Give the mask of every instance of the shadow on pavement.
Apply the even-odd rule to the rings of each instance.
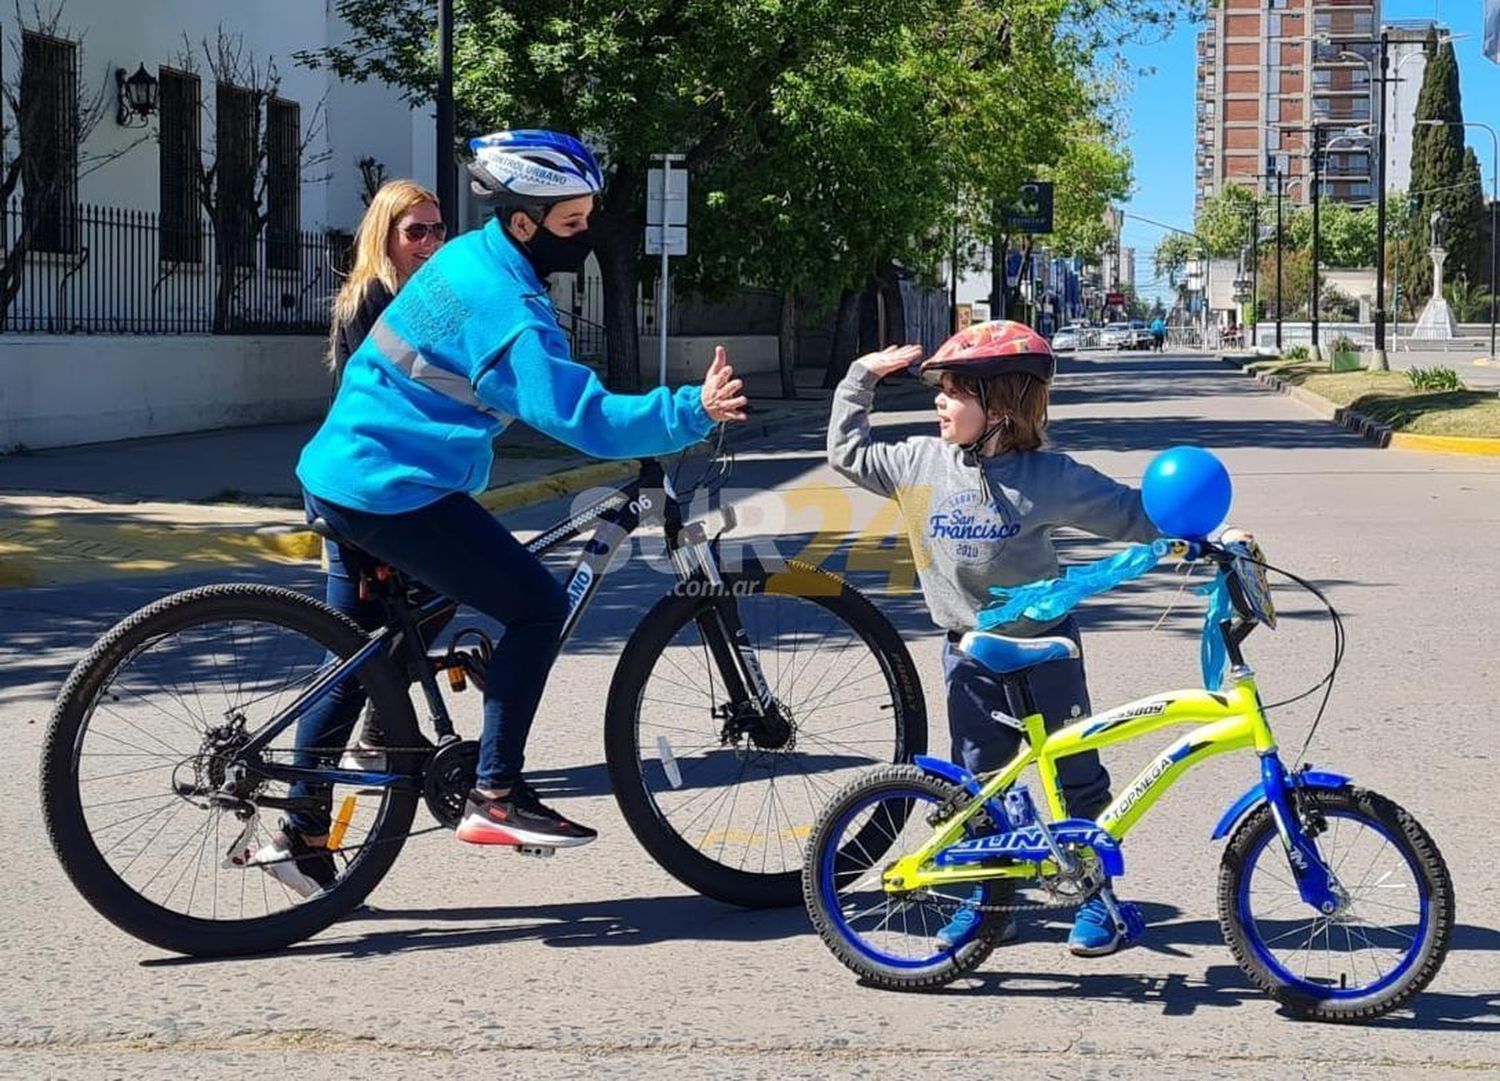
[[[1121,999],[1136,1003],[1161,1002],[1163,1016],[1190,1016],[1205,1008],[1234,1007],[1257,1001],[1270,1002],[1269,997],[1252,985],[1236,965],[1214,965],[1200,977],[1179,973],[1167,975],[1085,974],[983,970],[939,993],[1054,999],[1060,997],[1094,1000]],[[1371,1027],[1400,1030],[1500,1032],[1500,990],[1469,995],[1431,991],[1420,994],[1411,1006],[1391,1015],[1364,1023]],[[1164,922],[1179,913],[1174,907],[1149,903],[1140,903],[1148,924],[1147,934],[1133,949],[1177,957],[1190,957],[1180,946],[1224,946],[1218,922],[1210,919]],[[1465,923],[1454,928],[1452,951],[1500,951],[1500,930]],[[1062,933],[1051,928],[1039,933],[1049,935]],[[1004,958],[1003,949],[994,956]]]
[[[800,907],[753,911],[740,910],[699,896],[666,896],[544,905],[474,906],[443,909],[385,909],[368,905],[335,925],[330,937],[264,955],[223,959],[232,962],[270,958],[336,957],[353,958],[479,947],[534,940],[556,947],[637,946],[683,941],[730,942],[766,942],[810,932],[806,914]],[[215,958],[168,957],[142,960],[141,967],[154,968],[217,963]],[[398,921],[418,925],[384,930],[381,925]]]
[[[1375,448],[1356,435],[1318,418],[1290,420],[1227,420],[1175,415],[1169,416],[1067,418],[1048,428],[1054,448],[1070,453],[1099,450],[1126,451],[1156,451],[1172,445],[1189,444],[1215,449],[1236,448],[1266,449],[1331,448]]]

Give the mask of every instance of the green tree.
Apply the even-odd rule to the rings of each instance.
[[[1157,278],[1165,278],[1170,285],[1175,287],[1179,285],[1188,262],[1199,255],[1201,246],[1195,238],[1183,233],[1171,233],[1161,239],[1156,246],[1154,254],[1154,272]]]
[[[838,298],[841,328],[852,324],[863,286],[898,264],[922,272],[948,251],[956,218],[967,236],[993,236],[999,195],[1064,160],[1071,124],[1108,111],[1107,95],[1095,75],[1122,43],[1169,27],[1180,11],[1195,15],[1201,0],[1016,0],[1002,9],[978,0],[530,0],[456,0],[455,86],[459,129],[466,133],[533,124],[578,132],[600,151],[607,171],[604,205],[592,228],[603,275],[610,384],[628,390],[639,383],[634,303],[640,278],[645,177],[654,151],[682,152],[704,200],[692,243],[706,250],[694,272],[703,282],[756,281],[791,297]],[[427,0],[337,0],[336,11],[352,28],[348,42],[298,58],[349,79],[379,78],[402,89],[414,104],[430,97],[435,81],[433,5]],[[734,224],[729,239],[709,237],[709,228]]]
[[[1373,208],[1354,208],[1342,203],[1330,203],[1320,210],[1320,254],[1322,265],[1341,268],[1373,267],[1377,252],[1376,213]]]
[[[1104,209],[1128,196],[1131,185],[1131,161],[1128,151],[1121,146],[1118,132],[1099,117],[1091,115],[1075,121],[1068,133],[1061,157],[1056,163],[1039,169],[1040,178],[1054,182],[1054,229],[1048,240],[1049,246],[1058,254],[1096,260],[1112,237],[1104,220]]]
[[[1281,319],[1305,318],[1309,307],[1312,277],[1310,253],[1305,250],[1287,249],[1282,254],[1280,301],[1279,309]],[[1257,290],[1264,314],[1262,320],[1276,320],[1278,312],[1278,285],[1275,252],[1262,247]]]
[[[1260,221],[1274,221],[1274,204],[1268,204],[1251,187],[1231,182],[1205,202],[1195,221],[1195,231],[1206,243],[1212,256],[1218,258],[1237,256],[1250,239],[1250,225],[1253,211],[1257,204],[1261,204]]]
[[[1445,264],[1445,278],[1464,273],[1473,281],[1484,277],[1479,241],[1484,210],[1478,167],[1471,150],[1466,153],[1458,70],[1451,40],[1439,45],[1435,28],[1430,33],[1425,47],[1429,56],[1418,100],[1413,134],[1410,193],[1419,200],[1419,219],[1425,223],[1435,211],[1441,215],[1440,238],[1449,255]],[[1424,295],[1431,290],[1431,266],[1424,260],[1413,267],[1414,284]],[[1419,122],[1435,119],[1443,123],[1427,127]]]

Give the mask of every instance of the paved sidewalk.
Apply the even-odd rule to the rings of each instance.
[[[0,589],[59,584],[106,577],[317,558],[317,539],[306,531],[294,466],[301,449],[317,425],[311,422],[225,430],[57,449],[0,458]],[[602,463],[517,423],[499,440],[490,489],[481,500],[498,515],[633,474],[635,462]],[[783,432],[814,438],[826,426],[831,392],[820,389],[821,370],[798,371],[798,399],[781,399],[778,373],[758,373],[745,379],[752,399],[749,421],[733,428],[731,442],[737,446]],[[897,381],[881,388],[881,396],[920,404],[931,392],[913,381]]]
[[[297,510],[302,502],[294,470],[299,453],[319,424],[313,421],[210,431],[29,452],[0,457],[0,494],[37,493],[84,495],[112,502],[220,503]],[[516,484],[596,461],[517,422],[499,440],[491,488]],[[777,373],[756,373],[745,378],[752,398],[750,427],[820,413],[826,417],[830,392],[819,389],[822,371],[805,369],[798,372],[799,399],[781,400]]]

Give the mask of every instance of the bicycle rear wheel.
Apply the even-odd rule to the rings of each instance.
[[[357,625],[300,592],[264,586],[224,585],[177,593],[134,613],[106,633],[71,673],[55,704],[41,760],[41,793],[46,827],[55,852],[74,885],[95,909],[126,933],[166,949],[190,955],[232,955],[271,951],[315,933],[356,907],[380,881],[398,855],[414,816],[419,787],[333,787],[332,808],[348,821],[333,884],[305,900],[259,867],[229,864],[229,853],[262,848],[277,824],[258,812],[240,817],[206,798],[234,767],[236,748],[339,661],[352,655],[368,641]],[[381,716],[393,746],[413,746],[417,731],[406,688],[389,657],[375,657],[354,676]],[[289,763],[295,724],[261,752],[266,763]],[[247,799],[286,798],[286,783],[252,776]],[[414,753],[393,751],[386,766],[390,773],[415,774],[421,763]],[[342,748],[325,748],[323,762],[331,769]]]
[[[992,900],[996,887],[991,883],[892,893],[883,888],[884,867],[928,841],[934,829],[928,820],[961,790],[929,775],[913,764],[874,770],[848,784],[825,809],[810,838],[802,891],[810,920],[825,944],[844,965],[872,985],[895,990],[931,990],[942,986],[980,966],[1000,941],[1007,920],[991,912],[975,911],[955,926],[959,913]]]
[[[908,761],[926,749],[926,714],[919,678],[899,634],[868,600],[842,580],[799,563],[778,574],[757,567],[725,578],[725,590],[716,596],[693,595],[690,582],[656,604],[627,644],[612,681],[606,720],[606,758],[621,813],[642,845],[675,878],[708,897],[751,908],[798,904],[805,843],[821,808],[845,782],[872,766]],[[726,679],[704,635],[714,633],[710,613],[728,595],[777,704],[790,726],[789,736],[768,746],[734,728]]]

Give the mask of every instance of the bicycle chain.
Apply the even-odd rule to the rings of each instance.
[[[975,907],[977,911],[992,913],[1008,913],[1038,911],[1049,911],[1079,907],[1099,893],[1106,882],[1101,878],[1096,880],[1091,876],[1089,883],[1085,889],[1074,896],[1063,898],[1053,892],[1051,901],[1004,904],[981,904]],[[927,823],[934,828],[972,802],[971,794],[960,788],[927,816]],[[965,824],[979,829],[994,828],[994,823],[987,810],[982,810]],[[1040,884],[1042,880],[1036,879],[1027,882]]]

